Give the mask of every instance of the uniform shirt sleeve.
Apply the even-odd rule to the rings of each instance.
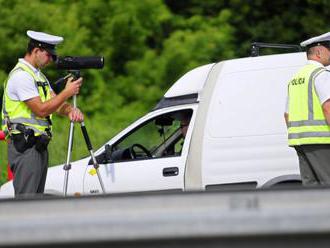
[[[321,105],[330,98],[330,71],[326,71],[322,73],[315,78],[315,89],[320,101]]]
[[[14,100],[25,101],[35,97],[39,96],[39,93],[34,81],[33,77],[28,73],[24,71],[17,71],[12,74],[9,79],[7,83],[7,92],[10,99]]]

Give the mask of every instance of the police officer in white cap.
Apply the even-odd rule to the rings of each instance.
[[[8,78],[5,83],[5,89],[3,99],[2,120],[3,118],[2,129],[7,133],[8,145],[8,157],[9,163],[14,174],[14,179],[13,183],[16,196],[20,196],[33,195],[37,193],[43,193],[45,184],[48,166],[48,153],[47,146],[52,137],[52,124],[51,117],[54,112],[68,116],[71,120],[80,122],[83,121],[83,115],[80,110],[71,106],[66,100],[72,96],[78,94],[82,83],[82,78],[75,80],[69,79],[64,90],[57,95],[53,91],[47,79],[40,70],[56,59],[56,45],[63,41],[62,37],[56,36],[41,32],[27,31],[27,34],[30,39],[28,45],[27,51],[24,58],[20,58],[17,64],[9,74]]]
[[[321,185],[330,184],[330,73],[325,66],[330,65],[330,32],[304,41],[300,45],[306,49],[307,57],[308,60],[306,65],[298,71],[288,83],[288,92],[287,109],[285,115],[288,131],[288,141],[289,145],[295,148],[298,154],[300,169],[303,185]]]

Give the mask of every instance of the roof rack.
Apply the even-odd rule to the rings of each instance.
[[[301,46],[297,45],[287,44],[283,44],[267,43],[257,42],[253,42],[251,45],[251,56],[254,57],[259,56],[259,52],[260,48],[272,48],[287,49],[291,49],[296,51],[297,52],[301,52],[302,50]]]

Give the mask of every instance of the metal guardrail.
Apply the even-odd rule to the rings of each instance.
[[[320,188],[320,189],[256,191],[234,192],[202,192],[180,193],[150,194],[124,194],[92,197],[70,198],[58,198],[27,200],[0,200],[0,247],[25,247],[29,246],[40,247],[191,247],[291,247],[328,247],[330,239],[330,188]]]

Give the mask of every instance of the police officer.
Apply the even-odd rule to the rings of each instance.
[[[306,48],[308,63],[298,71],[288,83],[288,90],[287,109],[285,114],[285,118],[288,129],[288,141],[289,145],[295,148],[298,155],[300,169],[303,185],[320,185],[330,184],[330,87],[330,71],[327,70],[326,66],[330,65],[330,32],[304,41],[300,45]]]
[[[46,180],[48,165],[48,153],[47,146],[52,136],[52,124],[51,117],[54,112],[68,116],[71,120],[80,122],[83,121],[83,115],[80,110],[71,106],[66,100],[72,96],[79,93],[79,90],[82,83],[82,78],[75,80],[71,78],[68,81],[64,90],[57,95],[53,91],[46,77],[40,70],[57,58],[56,55],[55,46],[64,40],[61,37],[41,32],[27,31],[27,34],[30,39],[28,43],[27,51],[24,57],[19,59],[17,64],[10,73],[4,85],[3,105],[2,114],[2,129],[7,133],[8,145],[8,157],[9,163],[14,174],[14,179],[13,183],[16,196],[25,196],[30,194],[43,193]]]

